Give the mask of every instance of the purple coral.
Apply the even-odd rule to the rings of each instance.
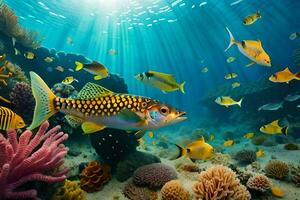
[[[40,127],[38,131],[32,139],[32,132],[28,130],[22,133],[18,140],[16,130],[9,130],[7,133],[8,138],[7,139],[0,133],[0,189],[0,199],[5,199],[9,198],[14,199],[23,199],[28,198],[37,199],[37,191],[34,189],[23,191],[17,191],[17,188],[26,182],[34,180],[49,182],[56,182],[63,181],[66,177],[65,175],[69,170],[66,168],[52,175],[46,175],[46,172],[53,169],[58,169],[63,163],[63,159],[69,150],[61,143],[67,139],[68,135],[61,132],[57,133],[60,128],[59,125],[46,132],[49,126],[49,122],[44,122]],[[43,141],[43,144],[39,144]]]
[[[139,168],[134,172],[133,179],[134,184],[138,186],[147,187],[154,190],[159,189],[166,183],[171,180],[177,179],[177,174],[175,170],[171,167],[167,165],[160,163],[155,163],[153,164],[145,165]]]

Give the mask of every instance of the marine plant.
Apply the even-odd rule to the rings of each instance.
[[[133,179],[134,184],[138,186],[144,187],[148,187],[150,189],[156,190],[161,188],[164,184],[171,180],[177,179],[177,174],[175,170],[171,167],[167,165],[160,163],[155,163],[153,164],[145,165],[139,168],[134,172]]]
[[[29,85],[29,81],[27,77],[21,67],[8,61],[6,61],[4,65],[5,70],[12,74],[14,82],[15,81],[28,83]]]
[[[132,200],[146,200],[144,199],[151,200],[157,200],[158,198],[157,192],[148,189],[148,188],[136,186],[133,182],[129,181],[125,186],[123,190],[123,195],[129,199]]]
[[[69,150],[61,143],[68,138],[68,135],[61,132],[57,133],[61,127],[57,126],[47,131],[49,124],[46,120],[40,127],[37,133],[36,133],[32,139],[32,131],[27,130],[18,137],[15,130],[11,130],[7,131],[7,139],[0,133],[0,189],[0,199],[29,199],[27,198],[37,199],[37,191],[34,189],[30,189],[20,192],[19,187],[30,181],[36,180],[46,182],[59,182],[65,180],[66,176],[64,175],[68,172],[67,168],[60,170],[56,173],[50,174],[50,170],[57,169],[63,164],[63,160]]]
[[[80,187],[79,183],[76,181],[65,180],[64,185],[58,189],[58,191],[52,196],[50,200],[86,200],[86,197],[84,196],[84,192]]]
[[[247,187],[251,190],[257,192],[261,192],[263,193],[267,191],[271,188],[272,183],[265,175],[261,174],[257,174],[249,178],[249,180],[247,182]]]
[[[284,145],[284,149],[289,150],[299,150],[299,146],[297,144],[293,143],[289,143]]]
[[[180,182],[181,181],[175,180],[171,180],[164,185],[161,190],[162,200],[189,200],[189,196],[190,196],[188,191],[184,188]]]
[[[277,160],[270,160],[265,167],[265,172],[268,177],[270,177],[281,180],[287,177],[289,173],[289,167],[285,162]]]
[[[235,154],[234,158],[238,161],[243,164],[251,164],[251,163],[256,161],[256,152],[252,150],[251,150],[244,149],[239,151]]]
[[[111,178],[111,169],[109,165],[105,164],[101,164],[100,162],[96,161],[92,161],[88,163],[88,164],[85,168],[80,174],[80,186],[84,191],[88,192],[92,192],[99,191],[103,185],[107,183]]]
[[[228,199],[235,200],[250,200],[251,196],[245,186],[243,186],[237,178],[235,173],[230,168],[220,165],[216,165],[200,173],[197,178],[197,182],[193,185],[193,189],[195,196],[196,200],[224,200]]]

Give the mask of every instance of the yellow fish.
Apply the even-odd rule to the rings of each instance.
[[[153,138],[154,136],[154,134],[151,130],[148,134],[150,138]]]
[[[256,133],[250,132],[252,133],[246,133],[244,136],[244,138],[249,139],[253,138],[255,134]]]
[[[224,78],[228,80],[231,79],[236,78],[238,75],[235,73],[230,73],[226,74]]]
[[[0,54],[0,60],[1,62],[5,60],[6,60],[6,54],[2,54],[1,56]]]
[[[173,91],[180,89],[181,92],[185,94],[184,89],[185,82],[184,82],[180,84],[177,83],[172,74],[168,74],[154,71],[148,71],[136,75],[135,78],[140,81],[148,85],[158,88],[164,92],[168,92]]]
[[[232,84],[232,88],[235,88],[240,87],[241,84],[239,82],[235,82],[233,83]]]
[[[208,72],[208,68],[206,67],[205,67],[200,71],[203,73],[207,73]]]
[[[253,65],[253,64],[257,64],[269,67],[271,66],[271,61],[269,56],[265,51],[262,46],[262,44],[260,40],[257,41],[253,40],[244,40],[240,42],[235,40],[232,34],[228,28],[226,27],[230,37],[230,42],[228,46],[225,50],[226,52],[233,44],[237,45],[238,48],[241,53],[252,61],[250,64],[246,65],[246,67],[249,67]]]
[[[6,131],[9,129],[17,129],[25,127],[25,123],[23,119],[18,115],[8,108],[0,106],[0,130],[4,130]]]
[[[264,157],[265,155],[265,153],[263,149],[259,149],[256,153],[256,156],[259,157]]]
[[[35,59],[37,58],[35,54],[31,52],[28,51],[24,53],[24,57],[30,60]]]
[[[241,104],[243,100],[243,98],[242,98],[238,101],[236,101],[229,96],[220,96],[222,97],[217,97],[215,100],[216,103],[222,106],[229,107],[229,106],[238,105],[240,108],[241,106]]]
[[[274,134],[280,134],[287,135],[288,133],[288,125],[287,125],[283,127],[279,126],[279,120],[276,120],[268,124],[264,125],[260,128],[260,131],[264,133],[273,135]]]
[[[200,139],[189,144],[186,148],[182,148],[181,146],[177,145],[176,146],[180,149],[180,153],[178,157],[177,158],[182,157],[180,156],[185,156],[191,159],[196,160],[206,160],[212,158],[214,154],[214,149],[210,144],[206,143],[204,137],[201,137]]]
[[[80,62],[77,61],[75,62],[76,66],[75,71],[79,71],[79,70],[83,69],[91,74],[95,75],[94,78],[94,80],[99,80],[108,77],[109,73],[108,69],[102,64],[98,62],[94,61],[93,62],[88,64],[84,64]]]
[[[269,80],[273,82],[282,83],[288,83],[293,80],[300,80],[300,71],[299,71],[296,73],[295,74],[291,72],[288,68],[287,66],[285,69],[274,74],[269,77]]]
[[[48,63],[49,63],[53,62],[54,58],[55,57],[47,57],[43,60]]]
[[[260,11],[257,11],[257,12],[247,16],[244,18],[243,23],[245,25],[250,25],[254,23],[259,19],[261,18],[261,16]]]
[[[229,63],[231,63],[235,61],[237,59],[234,57],[231,57],[227,58],[226,62]]]
[[[62,82],[62,83],[67,85],[72,84],[74,81],[77,82],[79,81],[72,76],[69,76],[65,78]]]
[[[234,145],[234,140],[228,139],[230,140],[226,140],[223,144],[226,148],[227,147]]]

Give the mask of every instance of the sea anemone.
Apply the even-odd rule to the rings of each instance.
[[[241,150],[236,153],[234,158],[240,162],[240,163],[245,164],[249,164],[255,161],[256,161],[256,152],[252,150]]]
[[[266,176],[261,174],[257,174],[250,178],[249,179],[247,183],[247,187],[252,190],[255,191],[264,193],[265,192],[271,188],[272,183]]]
[[[289,150],[299,150],[299,146],[297,144],[293,143],[289,143],[284,145],[284,149]]]
[[[289,168],[288,166],[285,162],[277,160],[272,160],[268,162],[268,163],[265,167],[265,172],[268,177],[270,177],[275,178],[281,180],[288,176],[289,172]]]
[[[162,196],[162,200],[189,200],[189,194],[188,192],[182,185],[178,180],[173,180],[168,182],[162,187],[161,192]]]

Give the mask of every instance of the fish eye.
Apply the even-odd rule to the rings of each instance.
[[[168,108],[164,106],[165,107],[161,107],[160,110],[160,112],[163,114],[168,114],[169,113],[169,109]]]

